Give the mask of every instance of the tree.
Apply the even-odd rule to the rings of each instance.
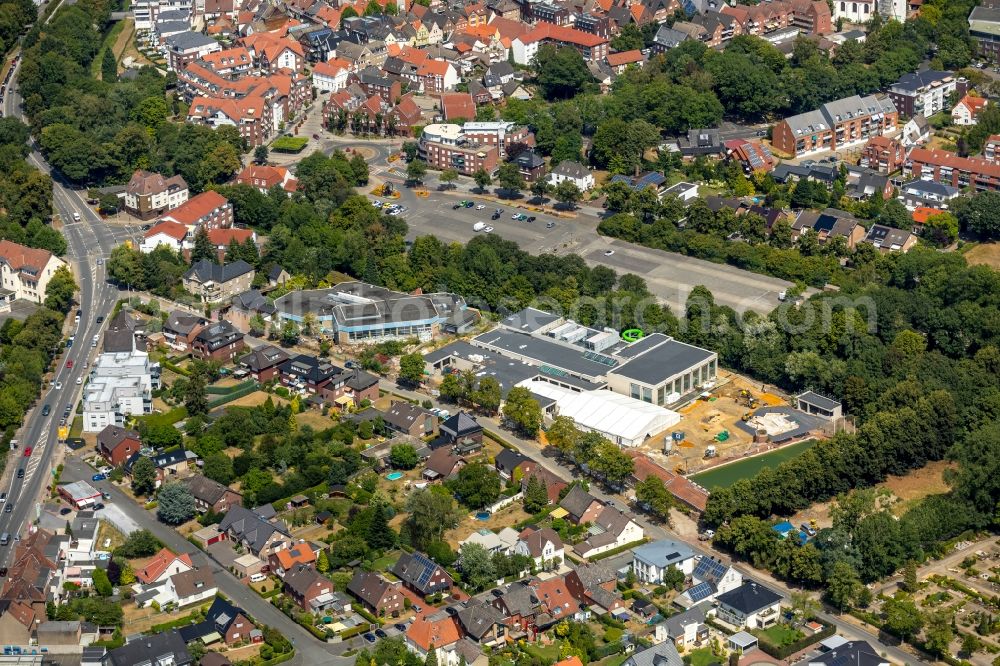
[[[407,163],[406,172],[407,180],[412,183],[420,183],[426,174],[427,170],[426,164],[421,159],[415,159]]]
[[[325,548],[320,550],[317,557],[316,566],[317,571],[321,573],[327,573],[330,569],[330,564],[328,556]]]
[[[156,469],[151,459],[146,456],[142,456],[133,464],[132,471],[132,490],[138,495],[150,496],[154,491],[156,482]]]
[[[816,600],[809,592],[793,590],[790,594],[790,600],[793,613],[797,619],[804,621],[812,618],[820,609],[820,605]]]
[[[200,374],[193,374],[189,380],[184,395],[184,404],[189,416],[205,415],[208,411],[208,401],[205,380]]]
[[[986,191],[978,193],[966,202],[962,202],[957,214],[962,226],[986,239],[995,239],[1000,238],[1000,192],[992,191]]]
[[[971,633],[963,634],[961,645],[962,652],[966,654],[967,658],[971,658],[975,653],[982,649],[983,644],[979,637]]]
[[[103,55],[101,68],[102,76],[102,80],[106,82],[115,82],[117,79],[117,62],[113,52],[110,48],[106,48]]]
[[[483,192],[492,182],[492,178],[489,172],[488,172],[483,168],[479,168],[473,173],[473,178],[480,192]]]
[[[849,562],[841,560],[834,564],[830,574],[827,578],[827,595],[832,604],[842,612],[854,606],[863,587],[856,570]]]
[[[454,182],[458,179],[459,175],[456,169],[445,169],[439,177],[439,181],[447,187],[452,186]]]
[[[624,483],[631,475],[634,470],[634,461],[616,445],[608,440],[604,440],[598,446],[594,458],[589,461],[590,468],[605,479],[610,486],[617,488],[623,487]]]
[[[486,376],[480,380],[478,385],[470,399],[484,411],[490,413],[496,413],[500,406],[501,398],[501,389],[498,381],[494,377]]]
[[[148,529],[140,529],[134,531],[129,534],[124,543],[119,549],[120,554],[128,559],[147,557],[155,554],[164,546]]]
[[[632,23],[627,23],[611,41],[609,45],[614,50],[620,52],[636,50],[642,49],[645,45],[642,32],[638,26]]]
[[[373,550],[384,550],[392,547],[396,544],[397,536],[396,532],[389,526],[385,506],[379,502],[370,507],[371,517],[365,537],[368,544]]]
[[[527,388],[516,386],[509,391],[503,410],[503,416],[522,436],[535,437],[541,427],[543,414],[540,405]]]
[[[438,666],[437,650],[436,649],[432,642],[429,647],[427,655],[424,661],[424,666]]]
[[[500,477],[493,468],[481,463],[472,463],[463,467],[458,473],[456,477],[447,482],[448,489],[453,492],[461,503],[471,509],[479,509],[492,504],[500,497],[502,490]]]
[[[400,380],[412,386],[418,386],[423,382],[425,365],[423,357],[420,353],[415,352],[400,357],[399,362],[400,369],[399,376]]]
[[[947,212],[943,212],[937,214],[931,215],[926,221],[923,228],[923,237],[931,243],[938,247],[946,247],[957,241],[959,230],[959,223],[956,216]]]
[[[221,484],[227,486],[231,483],[234,477],[233,464],[232,459],[224,453],[218,452],[206,457],[203,472],[204,476]]]
[[[398,444],[391,447],[389,458],[390,463],[394,468],[401,469],[410,470],[415,468],[419,461],[416,451],[412,445],[408,444]]]
[[[107,572],[100,568],[95,568],[92,573],[92,580],[95,591],[102,597],[110,597],[113,592],[113,587]]]
[[[60,266],[53,274],[45,290],[45,306],[59,312],[68,313],[72,305],[74,295],[77,289],[77,285],[71,272],[67,266]]]
[[[135,583],[136,579],[134,571],[128,562],[124,562],[120,565],[119,576],[119,584],[122,586],[128,586]]]
[[[672,495],[666,488],[662,480],[657,476],[650,474],[642,481],[637,484],[635,488],[636,500],[647,507],[650,513],[664,522],[669,522],[670,514],[670,509],[674,507],[675,503]]]
[[[502,190],[504,190],[513,195],[519,192],[525,188],[525,182],[516,163],[508,162],[500,166],[498,173],[498,182]]]
[[[525,486],[525,490],[523,496],[523,505],[526,512],[533,514],[537,513],[544,509],[549,503],[548,493],[545,481],[533,474],[528,480]]]
[[[435,486],[430,488],[418,489],[407,497],[406,510],[408,514],[406,524],[411,542],[415,548],[421,549],[434,540],[440,539],[445,530],[453,528],[457,524],[460,514],[450,493],[443,487]]]
[[[439,389],[441,399],[448,402],[456,403],[466,397],[464,390],[460,383],[457,374],[450,373],[443,376]]]
[[[463,579],[468,587],[475,591],[479,591],[496,584],[497,576],[490,553],[481,544],[469,543],[462,547],[459,563]]]
[[[194,246],[191,252],[191,262],[193,265],[204,258],[213,263],[217,263],[218,255],[215,246],[211,241],[208,235],[207,225],[202,225],[196,233],[194,240]]]
[[[598,166],[612,168],[618,173],[629,173],[640,164],[643,153],[646,149],[656,144],[660,136],[659,131],[652,125],[644,120],[626,121],[620,118],[611,118],[600,123],[593,138],[591,158]]]
[[[554,196],[556,200],[564,205],[568,208],[573,209],[575,205],[581,198],[582,194],[576,184],[568,180],[562,180],[555,188]]]
[[[917,634],[924,625],[924,617],[914,603],[911,597],[903,592],[899,592],[884,603],[882,609],[885,620],[885,629],[904,640],[908,640]]]
[[[286,320],[281,329],[281,341],[284,346],[292,346],[298,343],[300,335],[300,330],[298,325],[292,320]]]
[[[170,525],[179,525],[193,518],[195,514],[195,500],[188,486],[179,482],[174,482],[163,485],[158,494],[157,516],[161,521]]]
[[[267,163],[269,155],[269,151],[267,145],[260,145],[255,148],[254,153],[254,161],[258,164],[263,165]]]
[[[551,192],[552,188],[548,181],[543,177],[535,180],[531,185],[530,189],[540,202],[544,202],[546,195]]]
[[[419,144],[415,141],[407,141],[403,143],[402,148],[404,154],[407,161],[412,161],[417,158],[419,151]]]
[[[950,645],[955,636],[952,624],[954,617],[952,613],[942,608],[930,613],[927,618],[924,634],[925,640],[925,648],[932,654],[939,656],[950,654]],[[975,635],[967,634],[975,639]]]
[[[536,73],[536,78],[544,97],[549,100],[566,99],[593,89],[593,77],[578,50],[567,46],[558,48],[551,45],[543,45],[538,51],[531,65]]]
[[[581,433],[579,429],[575,426],[575,422],[572,417],[562,415],[556,416],[546,432],[546,438],[550,444],[558,449],[564,456],[571,457],[576,454],[576,449]]]

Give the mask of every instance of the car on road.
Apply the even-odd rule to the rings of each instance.
[[[312,138],[317,140],[320,138],[318,133],[314,133],[312,136]]]
[[[374,632],[376,637],[381,638],[387,638],[387,634],[386,633],[383,629],[379,628]]]
[[[75,363],[71,360],[68,360],[66,364],[66,368],[68,369],[72,369],[74,364]]]
[[[93,505],[93,510],[98,511],[103,510],[106,506],[102,503],[97,503]]]
[[[99,316],[96,321],[99,324],[103,323],[103,322],[105,318],[104,316]]]
[[[92,477],[92,481],[96,482],[101,481],[107,480],[107,476],[105,474],[97,473],[99,474],[94,474]]]
[[[614,255],[615,251],[616,250],[610,249],[608,251],[607,249],[604,253],[605,256],[610,256]]]
[[[375,199],[372,203],[373,206],[377,208],[382,208],[384,204],[381,200],[380,200]]]
[[[50,413],[51,412],[51,408],[49,404],[45,404],[43,407],[42,411],[42,415],[43,417],[47,417]]]
[[[17,472],[17,478],[19,479],[23,479],[25,474],[25,472],[24,468],[19,468]]]
[[[514,220],[518,220],[519,218],[519,214],[517,213],[515,213],[511,215],[511,219]]]
[[[363,636],[364,640],[365,640],[370,643],[374,643],[377,641],[376,640],[375,636],[371,633],[365,633]]]
[[[491,216],[491,220],[496,220],[500,218],[501,216],[502,215],[498,212],[494,212]]]
[[[474,202],[470,201],[466,201],[465,206],[465,208],[471,208],[475,205]]]
[[[61,418],[59,424],[61,426],[65,426],[66,424],[66,418]]]
[[[62,383],[61,381],[57,381],[54,386],[54,387],[56,390],[60,390],[62,387]]]
[[[104,259],[99,257],[96,263],[98,264],[96,265],[103,265],[104,263]]]
[[[526,220],[530,223],[536,221],[536,216],[529,216]]]
[[[105,502],[110,502],[112,499],[111,494],[107,492],[103,492],[102,494],[102,498],[103,498]]]
[[[412,610],[416,613],[420,613],[422,611],[422,607],[416,604],[411,605]]]
[[[485,209],[485,205],[483,204],[479,204],[475,206],[476,211],[477,210],[481,210]]]
[[[74,338],[70,337],[67,341],[66,343],[66,347],[67,349],[72,347],[74,342]]]
[[[79,213],[74,212],[73,215],[73,217],[74,221],[79,222],[81,219],[81,217]]]
[[[79,377],[76,380],[76,384],[79,385],[83,384],[82,383],[82,379],[83,378]]]
[[[549,229],[553,228],[557,225],[555,223],[550,221],[546,224],[546,228]]]
[[[26,457],[30,457],[31,456],[34,448],[29,446],[24,449],[24,454],[22,454]]]
[[[13,503],[9,503],[5,505],[4,513],[11,513],[13,509]]]
[[[491,233],[494,229],[495,228],[491,226],[487,226],[483,229],[484,233]]]
[[[457,203],[452,206],[453,211],[458,209],[463,208],[464,204],[458,203]]]

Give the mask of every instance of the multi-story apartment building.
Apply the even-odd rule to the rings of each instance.
[[[885,20],[893,19],[902,22],[906,19],[908,12],[908,0],[833,0],[833,20],[843,19],[852,23],[867,23],[876,13]]]
[[[166,179],[160,174],[141,170],[137,170],[132,176],[125,190],[125,209],[132,215],[141,219],[146,220],[156,217],[187,202],[189,197],[188,185],[180,174]]]
[[[168,69],[176,72],[182,70],[187,64],[204,57],[208,54],[222,50],[220,43],[214,39],[200,33],[192,32],[183,32],[166,37],[164,41],[163,49],[168,61]]]
[[[568,26],[573,24],[573,16],[567,8],[548,2],[538,2],[529,5],[532,19],[537,23],[542,22],[554,24],[560,26]]]
[[[976,157],[961,158],[953,152],[915,148],[910,153],[904,167],[904,172],[920,179],[929,180],[962,189],[972,186],[976,191],[995,190],[1000,189],[1000,165],[990,160]]]
[[[49,280],[60,267],[66,266],[66,263],[47,250],[31,248],[3,239],[0,243],[0,291],[4,290],[10,293],[0,293],[0,298],[7,302],[21,299],[41,303],[44,299]]]
[[[181,206],[170,211],[161,218],[164,221],[172,221],[184,225],[192,231],[203,226],[209,229],[227,228],[233,226],[233,208],[231,203],[223,196],[217,192],[210,190],[196,196]]]
[[[523,65],[531,64],[542,44],[553,44],[557,46],[571,46],[579,51],[585,60],[592,62],[600,62],[606,57],[608,50],[608,39],[573,28],[546,22],[540,22],[528,33],[515,38],[511,45],[512,56],[516,64]]]
[[[133,349],[129,352],[106,352],[99,355],[90,373],[90,377],[83,394],[83,427],[85,432],[100,432],[110,425],[123,426],[127,416],[149,414],[152,409],[152,390],[159,388],[159,365],[150,361],[147,352]]]
[[[893,132],[897,129],[898,111],[888,98],[853,96],[824,104],[818,109],[786,118],[775,125],[772,132],[772,143],[775,148],[794,157],[814,152],[835,150],[866,141],[871,137]]]
[[[893,173],[902,167],[905,160],[906,151],[900,141],[882,136],[876,136],[869,139],[862,152],[861,161],[861,166],[886,174]]]
[[[970,37],[976,42],[978,53],[989,62],[995,64],[1000,63],[1000,7],[977,6],[973,9],[968,19]]]
[[[530,147],[535,145],[535,139],[533,133],[525,126],[520,126],[508,121],[488,121],[486,122],[465,122],[461,129],[462,138],[475,143],[498,147],[501,157],[506,157],[510,147],[519,144]]]
[[[899,113],[907,118],[917,115],[929,117],[949,107],[948,98],[953,95],[961,96],[965,94],[968,82],[963,78],[954,76],[954,72],[929,70],[905,74],[889,88],[888,95]]]
[[[152,30],[161,13],[169,11],[184,11],[190,16],[193,12],[194,8],[192,0],[136,0],[130,8],[135,20],[136,31],[143,32]]]
[[[454,169],[464,175],[472,175],[481,168],[490,173],[495,173],[500,165],[499,147],[482,144],[463,136],[462,129],[458,124],[432,124],[424,128],[419,143],[419,156],[436,169]]]

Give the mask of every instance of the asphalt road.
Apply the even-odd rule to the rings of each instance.
[[[96,321],[99,316],[108,317],[120,295],[118,289],[106,282],[105,261],[114,247],[127,237],[134,237],[138,228],[108,225],[87,204],[83,193],[65,186],[56,175],[53,186],[53,201],[56,215],[64,222],[63,229],[68,245],[66,260],[71,263],[79,286],[79,306],[83,311],[80,324],[70,333],[76,335],[76,343],[60,357],[52,386],[25,417],[25,424],[18,433],[21,449],[13,452],[0,486],[7,489],[10,513],[0,513],[0,532],[8,532],[13,536],[23,534],[40,510],[39,498],[51,479],[54,451],[58,444],[59,421],[65,404],[76,405],[83,387],[75,382],[86,374],[84,363],[96,355],[98,349],[91,346],[92,337],[100,334],[101,326]],[[190,552],[199,566],[211,566],[220,590],[257,620],[276,628],[296,646],[296,656],[289,664],[348,666],[355,660],[340,655],[363,640],[336,644],[326,644],[318,640],[211,560],[174,530],[164,525],[108,482],[95,483],[102,491],[111,493],[116,508],[110,514],[121,511],[136,524],[149,529],[175,552]],[[63,478],[68,481],[91,478],[94,472],[75,456],[66,456]],[[22,117],[15,72],[3,101],[3,115]],[[37,150],[28,159],[43,172],[52,172]],[[13,550],[13,541],[8,547],[0,547],[0,565],[7,566]],[[26,459],[22,454],[24,446],[33,446],[32,456]],[[48,418],[41,415],[43,404],[52,405]],[[25,469],[24,479],[16,479],[17,468]],[[68,360],[73,360],[73,369],[65,368]],[[80,222],[74,220],[74,212],[80,216]],[[53,388],[60,381],[61,389]]]

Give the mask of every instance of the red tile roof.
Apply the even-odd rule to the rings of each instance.
[[[946,151],[932,150],[921,148],[913,148],[909,155],[909,161],[917,163],[949,167],[960,170],[1000,178],[1000,164],[995,164],[980,158],[971,157],[965,158],[960,157],[954,153]]]
[[[474,120],[476,116],[476,105],[470,93],[450,93],[441,95],[441,102],[440,106],[445,119],[450,120],[461,118],[468,120]]]
[[[216,246],[227,246],[234,240],[239,243],[244,243],[248,240],[254,238],[254,233],[251,229],[229,228],[222,229],[212,229],[207,232],[208,237],[212,244]]]
[[[944,212],[938,208],[920,206],[915,209],[912,214],[913,221],[917,224],[925,224],[931,216]]]
[[[179,560],[189,567],[193,567],[192,560],[188,554],[176,555],[166,548],[163,548],[146,566],[139,570],[135,571],[136,578],[145,583],[153,582],[161,576],[174,561]]]
[[[461,635],[457,622],[453,616],[447,615],[442,618],[433,620],[429,619],[431,615],[438,615],[439,609],[431,608],[416,617],[411,625],[407,628],[406,637],[425,651],[429,650],[432,645],[436,648],[446,647],[458,641]]]
[[[165,220],[173,220],[187,226],[194,225],[204,217],[228,204],[228,200],[217,192],[210,190],[196,196],[177,208],[170,211],[161,217]]]
[[[708,497],[708,492],[682,476],[669,471],[658,465],[654,461],[644,454],[633,450],[626,450],[627,454],[633,457],[635,467],[633,474],[637,481],[642,481],[651,475],[659,477],[663,482],[668,491],[678,499],[691,507],[704,512]]]
[[[613,53],[607,55],[607,61],[610,66],[615,67],[623,65],[638,63],[643,61],[643,55],[641,51],[637,49],[629,51]]]
[[[587,47],[592,47],[607,43],[608,39],[576,29],[544,22],[538,24],[528,33],[519,38],[523,44],[527,44],[549,39],[564,43]]]
[[[988,100],[984,98],[965,95],[956,106],[963,105],[967,107],[974,118],[980,110],[988,104]]]
[[[4,261],[15,271],[19,271],[25,268],[40,271],[47,265],[53,254],[47,250],[31,248],[3,239],[0,243],[0,261]]]
[[[174,239],[179,242],[183,240],[188,231],[185,225],[170,220],[166,220],[157,224],[144,233],[144,238],[149,239],[159,234],[163,234]]]

